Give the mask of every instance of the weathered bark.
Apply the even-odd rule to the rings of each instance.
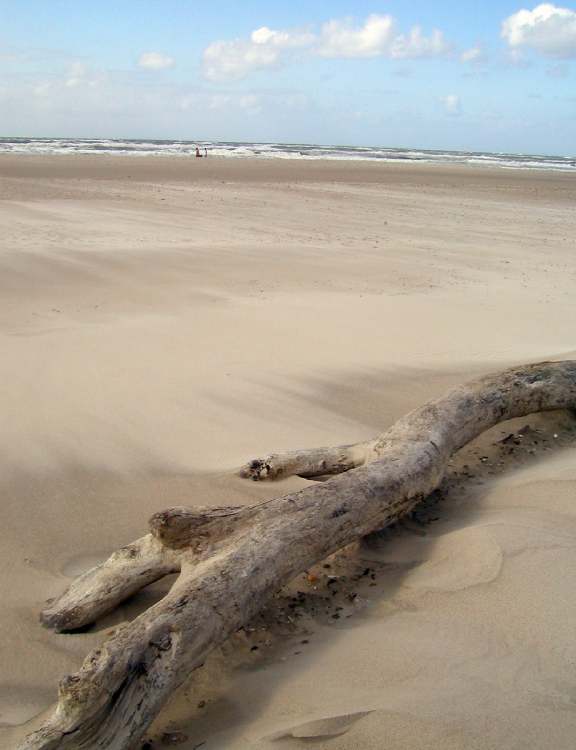
[[[87,657],[79,672],[61,681],[58,705],[48,722],[24,741],[21,750],[74,750],[102,748],[121,750],[133,749],[169,696],[205,658],[208,652],[260,611],[272,595],[296,575],[352,541],[399,519],[441,483],[449,458],[472,439],[498,422],[540,411],[576,407],[576,362],[570,361],[520,367],[464,385],[414,411],[372,441],[358,445],[274,455],[247,464],[241,473],[254,479],[288,475],[315,476],[343,472],[328,481],[252,507],[199,509],[173,508],[151,518],[151,533],[116,553],[108,561],[80,577],[62,597],[41,614],[43,623],[58,630],[75,629],[91,622],[143,586],[170,572],[181,571],[171,591],[160,601],[129,624],[119,627],[111,638]]]

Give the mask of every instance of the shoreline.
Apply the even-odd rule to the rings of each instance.
[[[557,183],[558,187],[575,188],[576,175],[554,170],[544,170],[458,164],[451,165],[428,163],[402,163],[355,160],[320,160],[277,159],[260,157],[222,157],[216,156],[200,159],[193,157],[153,155],[66,154],[54,155],[19,154],[0,154],[0,177],[30,178],[111,180],[125,177],[136,181],[149,181],[153,179],[180,181],[197,181],[225,179],[253,182],[290,182],[359,181],[369,183],[416,185],[423,178],[429,187],[450,180],[454,186],[459,183],[476,183],[480,186],[507,182],[512,185],[543,184]],[[119,174],[118,170],[129,170],[129,174]]]
[[[388,147],[381,145],[361,145],[267,142],[227,141],[129,138],[32,138],[26,137],[14,138],[0,138],[0,154],[33,155],[162,156],[185,158],[195,158],[199,147],[203,153],[207,147],[212,158],[267,159],[286,161],[328,161],[366,163],[455,165],[481,168],[485,166],[526,171],[552,171],[562,173],[576,173],[576,155],[558,154],[496,152],[473,149],[435,149],[412,147]]]

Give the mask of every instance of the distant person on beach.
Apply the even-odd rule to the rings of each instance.
[[[196,158],[201,158],[202,156],[201,154],[198,146],[196,146],[195,153]]]
[[[208,148],[204,147],[204,157],[207,158],[208,154],[207,149]]]

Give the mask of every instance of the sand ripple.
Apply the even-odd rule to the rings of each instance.
[[[501,569],[503,556],[500,546],[486,529],[473,527],[447,534],[436,541],[430,557],[425,563],[411,571],[406,578],[405,583],[409,588],[428,591],[456,591],[490,582],[497,578]]]
[[[348,732],[351,727],[364,717],[371,713],[371,711],[362,711],[346,714],[336,715],[303,723],[281,732],[274,735],[270,739],[296,738],[301,739],[314,739],[334,737],[342,735]]]

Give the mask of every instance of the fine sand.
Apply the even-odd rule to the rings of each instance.
[[[463,380],[519,362],[576,357],[576,179],[567,175],[381,164],[90,157],[0,157],[0,498],[0,747],[9,749],[39,722],[56,697],[56,685],[115,626],[157,599],[161,585],[143,593],[85,634],[57,635],[41,628],[37,617],[45,599],[58,595],[75,576],[144,532],[148,515],[171,504],[249,504],[308,484],[300,478],[267,485],[240,480],[233,472],[243,461],[269,451],[357,441],[372,436],[408,410]],[[559,412],[500,427],[467,450],[422,518],[428,526],[399,529],[348,550],[298,581],[248,630],[217,650],[161,714],[152,735],[182,731],[182,750],[352,750],[573,749],[576,736],[576,597],[576,436],[571,418]]]

